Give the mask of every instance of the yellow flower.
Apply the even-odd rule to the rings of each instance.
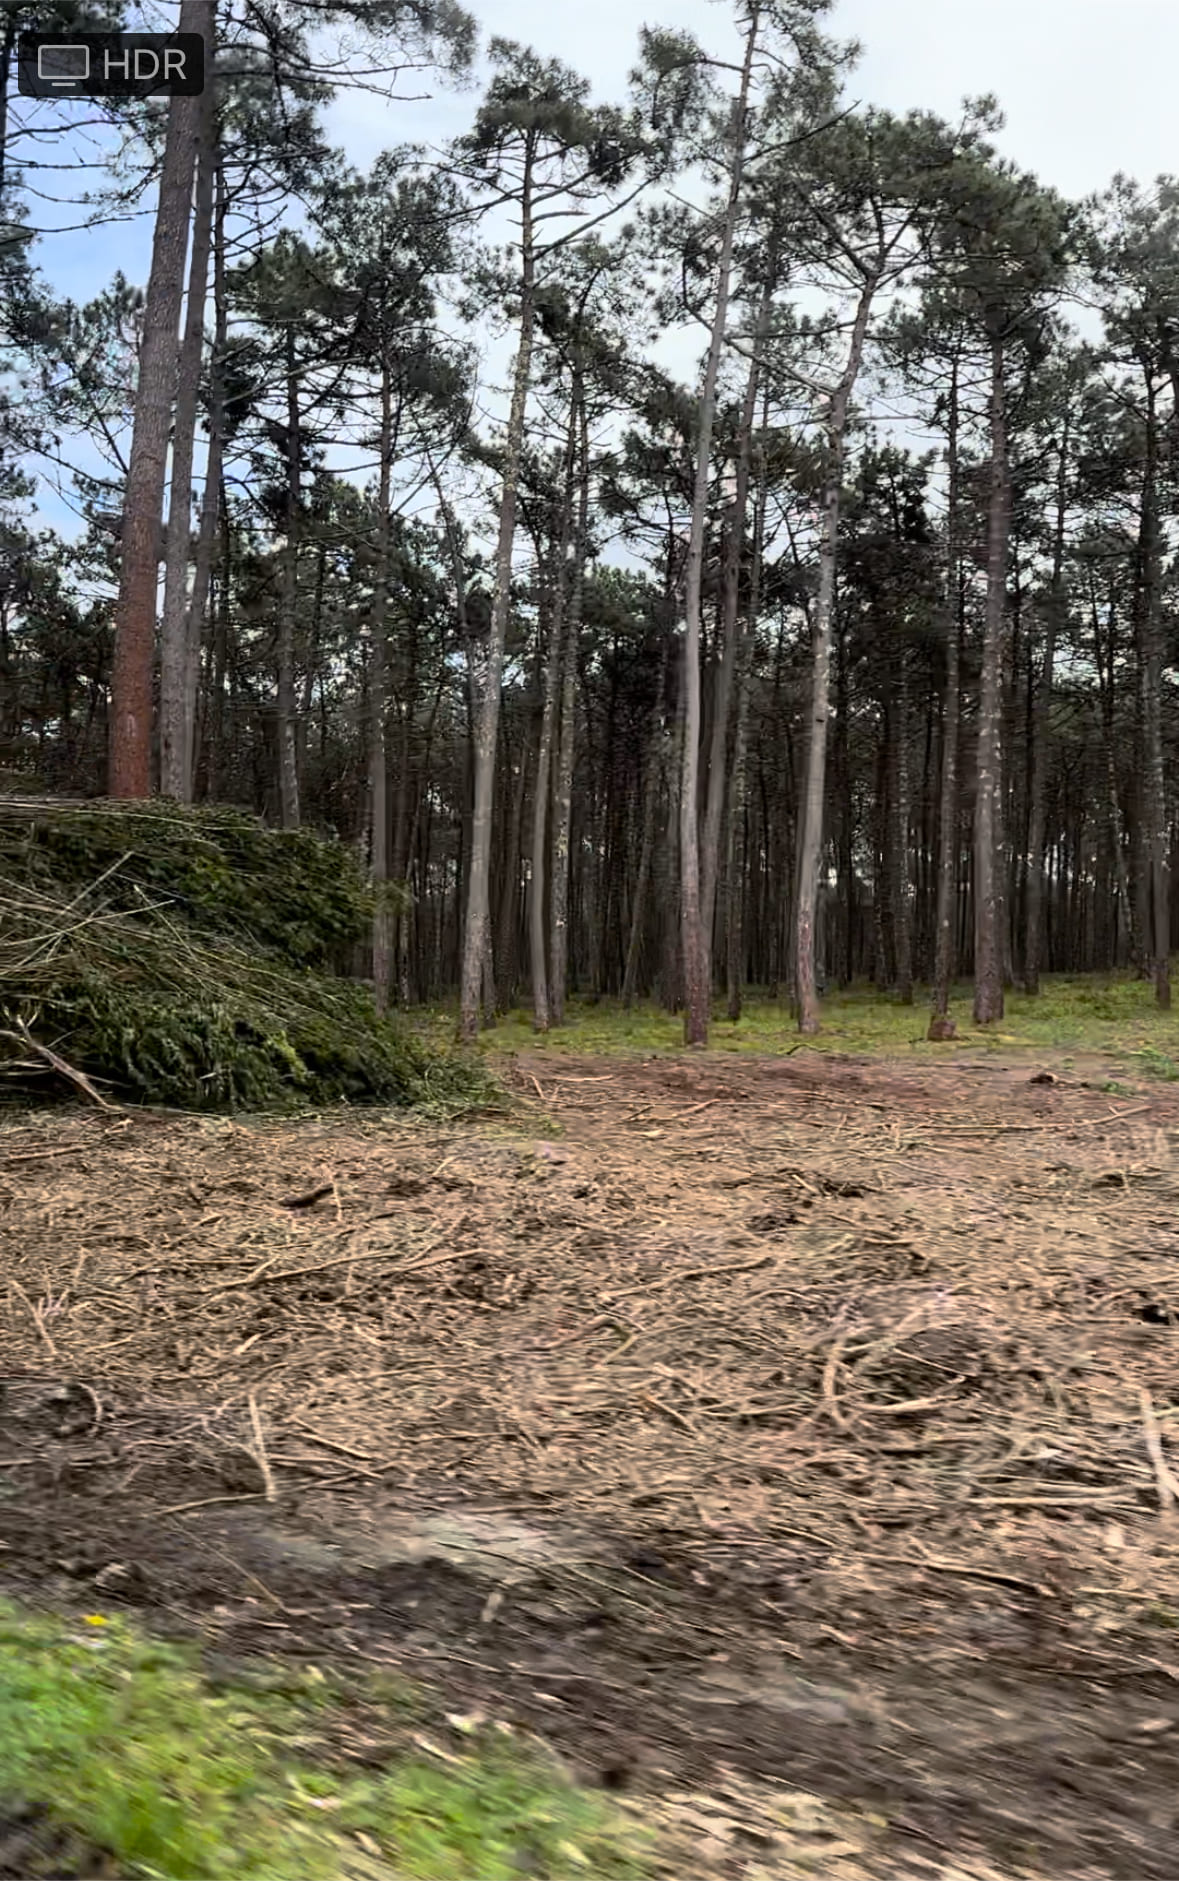
[[[84,1617],[85,1623],[91,1626],[102,1627],[108,1623],[104,1615],[88,1615]]]

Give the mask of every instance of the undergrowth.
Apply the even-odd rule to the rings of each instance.
[[[274,1682],[206,1677],[194,1652],[148,1638],[122,1621],[97,1614],[77,1623],[30,1616],[0,1602],[0,1824],[34,1820],[49,1842],[63,1833],[118,1864],[120,1876],[149,1881],[357,1881],[516,1881],[523,1872],[563,1881],[592,1874],[601,1881],[638,1881],[644,1870],[641,1841],[604,1802],[574,1787],[505,1736],[406,1759],[393,1757],[361,1770],[334,1749],[334,1727],[349,1697],[312,1666]]]

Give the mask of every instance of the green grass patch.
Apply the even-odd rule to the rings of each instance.
[[[1179,1081],[1179,1061],[1169,1053],[1161,1051],[1153,1046],[1146,1046],[1132,1054],[1143,1075],[1169,1082]]]
[[[559,1779],[509,1739],[498,1738],[437,1762],[418,1756],[358,1772],[332,1749],[332,1720],[360,1699],[403,1717],[413,1694],[341,1682],[314,1669],[210,1679],[195,1652],[149,1639],[121,1620],[97,1614],[76,1622],[29,1616],[0,1602],[0,1822],[35,1813],[48,1830],[77,1838],[145,1881],[397,1881],[516,1881],[525,1873],[561,1881],[592,1875],[600,1881],[639,1881],[646,1872],[640,1838],[604,1801]]]
[[[938,1062],[964,1046],[972,1052],[1065,1051],[1100,1053],[1133,1062],[1127,1067],[1157,1077],[1179,1077],[1179,1018],[1156,1008],[1152,984],[1128,978],[1050,976],[1037,998],[1013,990],[1006,995],[1004,1020],[992,1027],[975,1028],[972,1017],[972,988],[965,982],[955,988],[950,1010],[957,1026],[957,1041],[935,1044],[925,1039],[930,1007],[925,988],[910,1007],[865,985],[831,993],[821,1004],[822,1031],[803,1039],[787,1002],[751,996],[738,1023],[729,1021],[720,1002],[714,1010],[709,1046],[716,1052],[772,1055],[801,1050],[900,1057]],[[566,1026],[540,1036],[533,1031],[529,1009],[520,1005],[480,1038],[480,1049],[489,1054],[540,1050],[554,1055],[665,1054],[683,1050],[683,1020],[649,1004],[625,1011],[614,1001],[570,1000]],[[454,1036],[455,1014],[449,1007],[415,1015],[420,1036],[437,1043]]]

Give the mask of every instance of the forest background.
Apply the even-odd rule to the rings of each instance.
[[[13,51],[19,30],[52,23],[171,25],[175,9],[13,6],[5,12],[0,760],[8,788],[125,797],[163,794],[256,808],[284,827],[330,827],[358,849],[379,888],[370,959],[378,1006],[458,993],[465,1036],[527,990],[538,1029],[560,1021],[568,990],[657,996],[704,1042],[715,988],[735,1016],[748,984],[789,993],[803,1031],[816,1026],[823,973],[932,991],[936,1037],[957,970],[975,976],[975,1020],[1000,1018],[1006,986],[1035,990],[1042,970],[1127,969],[1168,1005],[1176,819],[1172,541],[1179,364],[1179,223],[1149,133],[1166,61],[1142,70],[1140,36],[1045,4],[948,33],[890,9],[886,44],[857,60],[849,38],[885,39],[869,6],[700,6],[642,32],[604,10],[578,20],[470,19],[455,7],[187,2],[180,20],[217,43],[203,107],[41,105],[14,96]],[[987,83],[1007,45],[1019,136],[1005,127]]]

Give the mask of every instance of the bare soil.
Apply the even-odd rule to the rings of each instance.
[[[427,1684],[438,1714],[480,1714],[539,1734],[574,1771],[667,1821],[700,1876],[1007,1877],[1174,1881],[1179,1823],[1179,1431],[1179,1087],[1104,1094],[1101,1068],[973,1062],[968,1052],[931,1070],[801,1054],[774,1060],[516,1060],[513,1104],[461,1128],[363,1112],[293,1123],[71,1112],[10,1113],[0,1136],[0,1588],[48,1603],[130,1604],[157,1627],[199,1631],[215,1663],[265,1651],[397,1668]]]

